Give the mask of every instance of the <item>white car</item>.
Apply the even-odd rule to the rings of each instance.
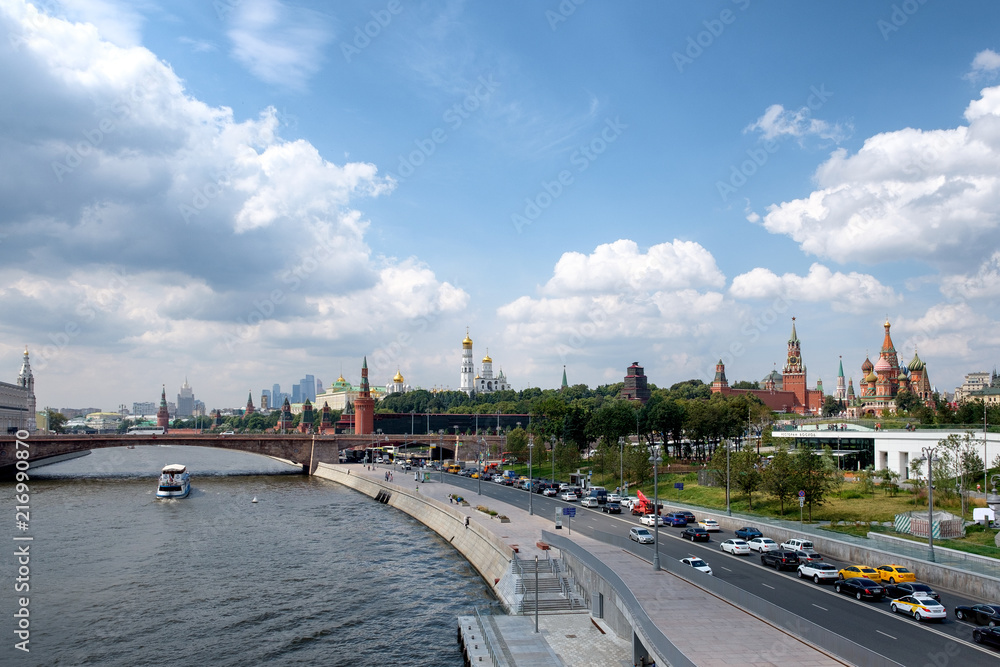
[[[832,582],[837,580],[839,576],[837,568],[829,563],[821,562],[807,562],[799,565],[797,571],[798,578],[810,578],[817,584],[828,581]]]
[[[629,538],[640,543],[654,543],[654,537],[646,528],[632,527],[629,533]]]
[[[721,530],[719,525],[717,521],[710,519],[704,519],[700,521],[699,520],[698,525],[703,528],[708,532],[718,532]]]
[[[720,544],[722,550],[735,555],[750,555],[750,549],[746,541],[737,538],[735,539],[727,539]]]
[[[607,496],[607,502],[622,502],[622,497],[617,493],[609,493]]]
[[[666,525],[664,517],[652,514],[645,514],[640,518],[640,522],[644,525],[653,526],[657,525],[662,526]]]
[[[700,571],[711,575],[712,571],[711,567],[706,562],[699,558],[691,556],[686,558],[680,559],[681,563],[691,566]]]
[[[770,538],[762,537],[755,537],[748,541],[748,545],[751,550],[761,553],[779,550],[779,545]]]
[[[578,500],[576,493],[572,491],[565,491],[560,493],[558,497],[562,500],[572,502]]]
[[[929,598],[918,598],[911,596],[905,596],[894,600],[889,604],[892,612],[900,611],[911,614],[915,620],[919,621],[925,619],[945,619],[947,616],[946,608],[938,602]]]
[[[544,488],[542,492],[543,496],[555,496],[558,494],[558,490],[555,487],[549,486]]]
[[[597,498],[588,496],[581,501],[581,506],[588,507],[596,507],[600,505]]]
[[[638,499],[634,496],[625,496],[618,502],[622,507],[630,509],[632,508],[634,504]]]

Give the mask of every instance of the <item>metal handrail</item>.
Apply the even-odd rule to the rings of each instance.
[[[478,607],[475,607],[474,609],[477,622],[483,641],[491,660],[493,666],[498,667],[499,664],[495,649],[493,647],[485,628],[485,624],[483,620]]]

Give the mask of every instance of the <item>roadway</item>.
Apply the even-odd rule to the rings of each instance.
[[[681,528],[659,527],[659,559],[698,556],[711,566],[715,576],[901,664],[934,666],[996,663],[999,653],[989,648],[980,646],[972,642],[972,625],[954,620],[954,606],[990,601],[971,600],[955,592],[935,587],[950,616],[942,622],[917,622],[907,615],[891,613],[887,598],[879,602],[860,602],[851,597],[836,593],[832,584],[815,584],[810,580],[799,580],[795,572],[781,572],[762,566],[758,555],[734,556],[722,551],[719,546],[722,541],[736,536],[725,531],[711,534],[712,540],[706,543],[693,543],[679,538]],[[564,519],[564,528],[598,540],[602,532],[626,536],[631,526],[640,525],[638,519],[625,510],[622,515],[608,515],[597,509],[536,494],[530,494],[534,514],[555,519],[555,510],[569,505],[577,508],[576,516],[568,522]],[[529,492],[483,480],[481,486],[483,495],[523,508],[528,504]],[[445,473],[447,483],[468,489],[470,496],[478,492],[480,481]],[[645,559],[652,561],[653,547],[630,542],[630,550]],[[825,559],[839,569],[847,564]],[[692,571],[692,580],[696,582],[696,571]]]

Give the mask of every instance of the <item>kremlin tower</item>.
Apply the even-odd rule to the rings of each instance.
[[[374,427],[374,400],[371,395],[369,386],[367,360],[365,356],[363,363],[362,374],[359,394],[354,402],[355,416],[355,435],[369,434],[373,433]]]
[[[166,429],[169,427],[169,412],[165,396],[165,386],[164,384],[161,394],[161,400],[157,415],[157,426]]]

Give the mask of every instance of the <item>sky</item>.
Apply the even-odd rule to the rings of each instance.
[[[810,385],[834,389],[840,359],[856,387],[866,355],[877,361],[887,318],[901,362],[919,352],[934,386],[950,393],[966,373],[994,369],[1000,356],[1000,5],[994,2],[877,1],[550,2],[188,0],[48,0],[39,4],[0,0],[0,379],[15,381],[25,346],[30,350],[39,406],[116,408],[176,394],[186,378],[209,409],[235,407],[278,382],[286,392],[305,374],[357,382],[366,356],[373,385],[385,385],[398,369],[412,387],[457,389],[466,330],[478,365],[487,352],[515,389],[559,387],[564,367],[570,384],[618,383],[635,360],[658,387],[697,377],[709,383],[721,358],[730,380],[758,380],[784,363],[793,316]]]

